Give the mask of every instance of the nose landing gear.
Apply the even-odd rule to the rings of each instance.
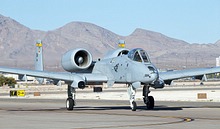
[[[151,87],[147,85],[146,84],[143,88],[143,100],[146,105],[147,109],[150,110],[154,109],[154,102],[155,104],[153,96],[148,96],[148,95],[150,92],[149,88]],[[136,111],[137,107],[137,105],[135,101],[136,88],[131,85],[129,85],[128,89],[128,93],[130,100],[130,106],[132,110],[132,111]]]
[[[128,88],[128,93],[130,100],[130,106],[132,110],[132,111],[136,111],[137,105],[135,101],[136,88],[135,88],[130,84]]]

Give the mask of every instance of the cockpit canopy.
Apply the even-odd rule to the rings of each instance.
[[[135,48],[137,49],[132,49],[130,52],[129,50],[128,57],[129,58],[134,61],[148,63],[150,63],[150,60],[148,56],[147,52],[140,48]]]

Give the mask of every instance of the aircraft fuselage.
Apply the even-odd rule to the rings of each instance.
[[[121,55],[119,56],[114,58],[101,60],[97,62],[96,62],[95,66],[93,70],[93,73],[101,73],[107,76],[109,80],[111,80],[117,83],[129,83],[140,82],[146,84],[152,83],[154,81],[158,78],[158,73],[155,67],[149,62],[148,63],[142,62],[133,61],[130,59],[129,59],[127,55]]]

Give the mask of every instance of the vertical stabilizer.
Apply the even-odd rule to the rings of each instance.
[[[42,71],[44,70],[43,65],[43,56],[42,41],[41,40],[37,40],[36,45],[36,50],[35,65],[35,70]],[[44,79],[42,78],[36,78],[36,79],[41,85],[44,81]]]
[[[119,48],[125,48],[125,41],[123,40],[119,40],[118,45]]]

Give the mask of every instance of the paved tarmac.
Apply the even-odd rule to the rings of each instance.
[[[148,95],[154,96],[155,101],[195,101],[220,102],[220,86],[168,86],[162,89],[155,89],[151,88],[150,90],[153,91]],[[9,94],[10,90],[25,90],[25,98],[38,99],[65,99],[67,96],[67,90],[66,86],[59,87],[55,86],[28,86],[30,87],[13,88],[15,89],[9,88],[0,88],[0,99],[3,98],[10,98]],[[108,88],[104,87],[102,92],[93,92],[93,88],[77,89],[76,92],[76,98],[79,99],[91,99],[112,100],[128,100],[127,88],[125,87],[110,87]],[[142,88],[138,88],[140,89],[137,89],[136,98],[138,100],[142,100],[143,96],[142,95]],[[199,94],[206,94],[206,97],[202,98],[198,98]],[[34,92],[39,92],[40,96],[34,96]]]
[[[128,101],[121,100],[97,100],[81,99],[77,100],[77,105],[72,112],[65,109],[65,100],[61,99],[41,99],[19,98],[0,98],[0,128],[3,129],[61,129],[82,129],[86,128],[97,129],[103,129],[107,128],[112,129],[131,129],[135,128],[170,129],[196,128],[203,129],[219,129],[220,123],[220,102],[170,102],[160,101],[155,103],[155,110],[146,110],[144,105],[142,101],[137,101],[138,105],[138,108],[136,112],[131,111],[128,105]]]

